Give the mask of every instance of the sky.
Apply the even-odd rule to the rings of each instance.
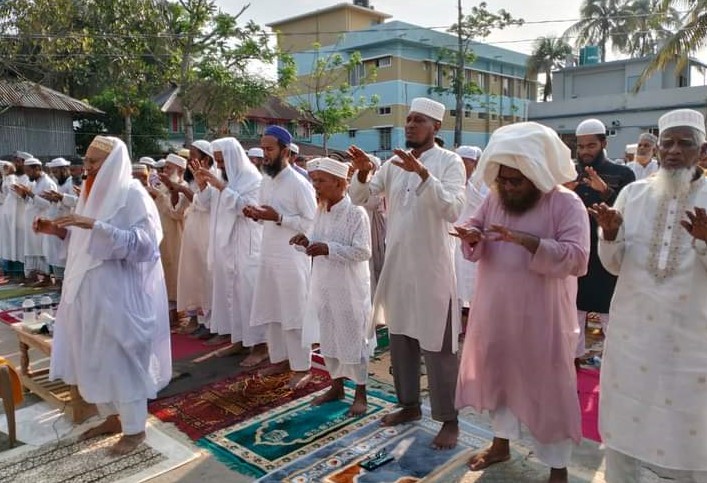
[[[566,0],[559,2],[548,0],[487,0],[488,10],[495,11],[504,8],[515,17],[523,18],[527,24],[520,27],[512,27],[493,33],[486,41],[491,44],[525,53],[531,53],[534,39],[540,36],[560,36],[578,17],[581,0]],[[439,27],[443,30],[449,27],[456,21],[457,11],[457,0],[371,0],[371,5],[378,11],[392,15],[391,20],[398,20],[425,27]],[[350,0],[250,0],[250,5],[243,15],[242,19],[251,19],[262,25],[344,2],[354,3]],[[248,2],[237,0],[217,0],[216,3],[224,10],[230,13],[236,13]],[[463,0],[464,13],[469,13],[475,2]]]

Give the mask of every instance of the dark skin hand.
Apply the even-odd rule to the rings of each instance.
[[[315,257],[318,256],[327,256],[329,253],[328,246],[324,243],[318,242],[310,243],[307,237],[303,234],[298,234],[291,238],[289,242],[291,245],[295,245],[300,246],[306,248],[305,253],[309,256]]]

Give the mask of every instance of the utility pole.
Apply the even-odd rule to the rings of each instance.
[[[456,83],[455,87],[456,105],[455,130],[454,133],[454,147],[462,146],[462,136],[464,113],[464,94],[465,72],[465,54],[462,22],[463,24],[462,0],[458,0],[458,11],[457,32],[458,42]]]

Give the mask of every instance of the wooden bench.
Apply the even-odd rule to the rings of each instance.
[[[68,385],[61,381],[49,381],[49,368],[34,371],[30,370],[29,348],[36,349],[46,356],[51,356],[52,344],[52,338],[42,334],[34,334],[25,329],[21,323],[11,325],[18,338],[21,361],[20,366],[20,376],[25,387],[51,405],[65,412],[74,423],[79,424],[97,413],[95,405],[87,403],[82,399],[76,386]]]

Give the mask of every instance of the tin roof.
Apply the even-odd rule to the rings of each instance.
[[[27,81],[18,81],[14,80],[0,79],[0,107],[18,107],[36,109],[56,110],[83,113],[100,114],[103,112],[86,103],[39,84]]]

